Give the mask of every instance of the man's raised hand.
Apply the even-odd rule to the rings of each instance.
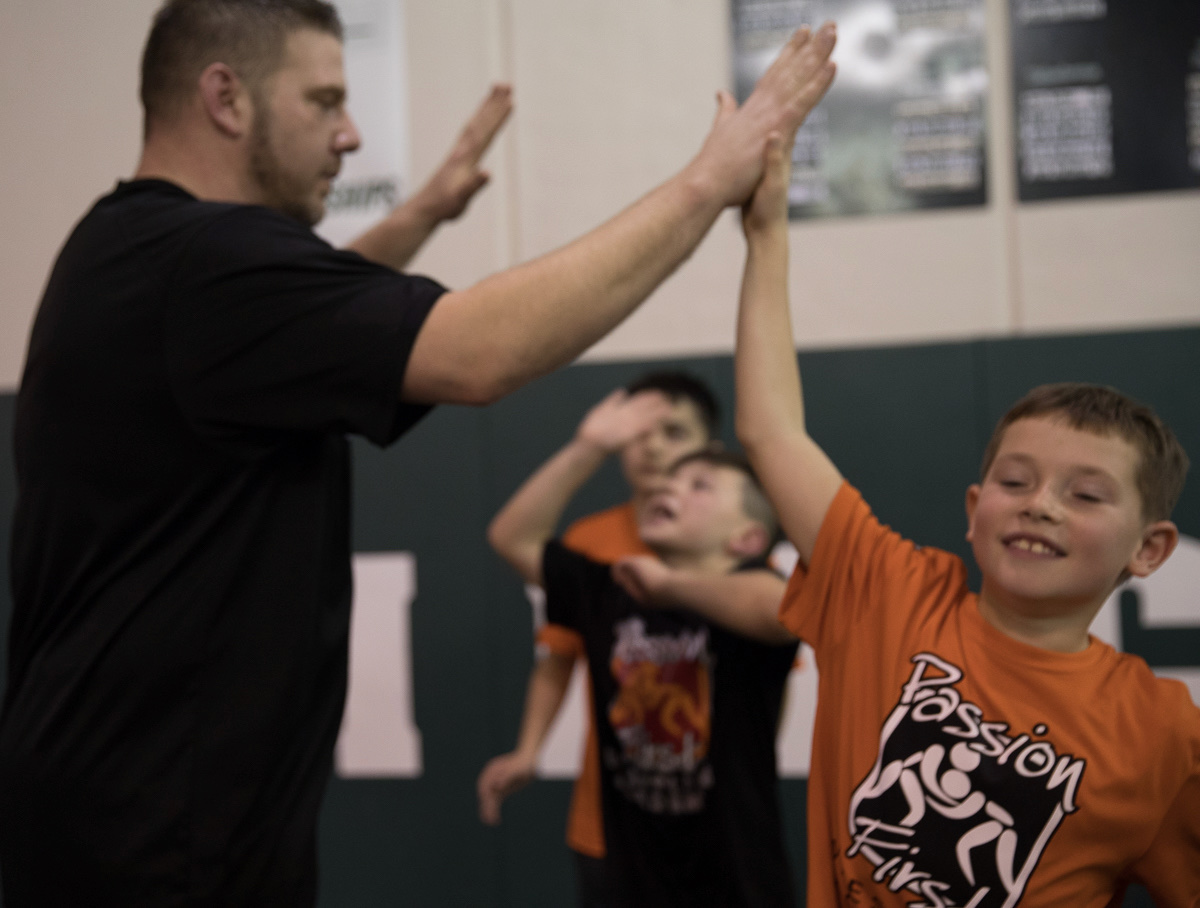
[[[513,109],[511,86],[496,84],[464,126],[448,156],[420,190],[415,198],[424,213],[435,223],[456,218],[462,214],[475,194],[489,181],[490,174],[480,167],[481,160]]]
[[[719,92],[716,120],[700,152],[689,166],[694,179],[722,196],[726,205],[741,205],[749,199],[762,174],[764,148],[769,134],[779,133],[789,154],[797,130],[825,93],[833,79],[836,68],[830,59],[836,40],[836,27],[828,21],[814,33],[807,26],[796,31],[758,82],[753,92],[739,108],[727,91]]]

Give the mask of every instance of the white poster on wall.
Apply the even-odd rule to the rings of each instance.
[[[327,199],[327,214],[315,231],[336,246],[344,245],[384,215],[408,193],[410,161],[407,67],[404,52],[404,20],[401,0],[333,0],[343,23],[345,69],[348,88],[348,109],[362,138],[361,149],[343,158],[342,169]]]

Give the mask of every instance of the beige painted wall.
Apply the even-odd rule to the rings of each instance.
[[[443,229],[413,266],[459,287],[492,271],[555,247],[593,226],[682,165],[701,143],[713,111],[713,92],[731,81],[727,0],[406,0],[405,13],[411,97],[414,177],[422,178],[452,141],[457,127],[493,79],[513,81],[518,113],[490,160],[494,183],[461,222]],[[1200,192],[1186,192],[1018,206],[1013,200],[1006,18],[1004,0],[988,0],[991,75],[989,197],[987,208],[801,223],[793,227],[792,285],[798,345],[807,347],[897,343],[1025,332],[1080,331],[1200,323]],[[92,5],[68,0],[0,0],[0,160],[5,204],[0,227],[0,389],[18,382],[29,324],[50,264],[66,233],[92,200],[133,169],[138,152],[137,59],[156,0],[114,0]],[[587,354],[594,360],[730,351],[742,244],[734,215],[726,214],[691,260],[629,321]]]

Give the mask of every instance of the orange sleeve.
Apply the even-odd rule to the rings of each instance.
[[[571,525],[563,535],[562,541],[565,546],[595,561],[606,563],[612,563],[629,554],[653,554],[642,542],[638,534],[635,510],[630,502],[582,518]]]
[[[1150,847],[1133,867],[1133,878],[1142,883],[1151,894],[1158,908],[1200,908],[1200,713],[1189,700],[1184,709],[1188,714],[1181,724],[1190,724],[1192,730],[1192,764],[1190,773],[1171,803]]]
[[[544,650],[561,656],[575,658],[582,658],[584,653],[582,636],[569,628],[559,625],[547,623],[538,629],[536,636],[536,644],[539,650]]]
[[[888,606],[897,602],[932,605],[943,600],[950,591],[965,588],[966,570],[960,559],[939,549],[919,547],[879,522],[857,490],[843,482],[823,520],[809,565],[798,564],[790,579],[780,609],[779,620],[789,631],[819,650],[822,644],[843,640],[854,633],[858,622],[869,619],[886,631],[890,623],[905,623],[907,615]]]

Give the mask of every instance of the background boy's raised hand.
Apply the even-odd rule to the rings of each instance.
[[[630,395],[623,389],[617,389],[589,410],[577,429],[576,438],[583,443],[592,445],[605,454],[613,454],[655,426],[657,422],[670,414],[670,402],[664,395],[654,392],[646,392]]]
[[[613,392],[591,409],[581,422],[574,437],[525,481],[494,518],[488,529],[488,541],[526,582],[540,585],[542,581],[541,559],[545,545],[554,535],[558,522],[571,498],[579,488],[602,464],[607,457],[645,432],[670,413],[670,403],[663,395],[649,392],[630,395],[623,390]]]

